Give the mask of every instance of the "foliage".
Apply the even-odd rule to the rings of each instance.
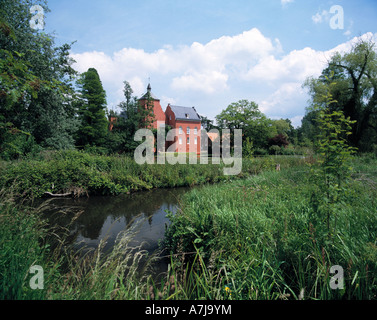
[[[64,237],[59,240],[60,245],[54,248],[46,246],[47,232],[52,235],[56,232],[45,228],[40,215],[43,209],[32,210],[24,206],[7,192],[1,194],[1,218],[7,222],[1,224],[1,233],[7,241],[1,241],[0,267],[5,285],[0,286],[6,298],[25,299],[190,299],[209,299],[228,300],[251,299],[376,299],[377,285],[374,275],[377,271],[375,239],[377,235],[376,218],[377,203],[376,158],[369,157],[352,158],[355,171],[342,213],[337,220],[340,232],[331,242],[321,243],[318,231],[311,222],[313,208],[310,203],[310,196],[315,187],[308,178],[309,169],[288,157],[278,159],[284,170],[277,172],[266,171],[248,179],[231,181],[194,189],[185,195],[181,202],[181,211],[171,217],[172,223],[167,230],[164,244],[172,251],[170,266],[166,274],[157,279],[152,277],[152,269],[156,256],[148,256],[143,247],[132,249],[132,230],[120,233],[112,251],[104,254],[102,242],[97,249],[84,254],[74,252],[69,246],[63,245]],[[32,264],[37,262],[45,268],[45,290],[30,290],[28,270]],[[335,264],[344,268],[345,286],[343,290],[330,290],[329,283],[332,276],[328,269]],[[102,157],[76,154],[82,163],[104,171],[114,163]],[[266,169],[272,168],[275,157],[271,157],[269,165],[266,159],[252,159]],[[48,155],[60,159],[72,158],[72,150]],[[132,162],[126,162],[123,167],[133,171]]]
[[[149,94],[144,105],[134,95],[132,97],[133,91],[128,81],[124,81],[124,93],[125,101],[122,101],[118,106],[121,110],[120,114],[113,114],[117,119],[112,131],[109,134],[109,145],[112,145],[111,151],[114,152],[131,154],[135,149],[140,144],[133,139],[137,130],[141,128],[149,128],[154,120],[153,107],[153,98]]]
[[[327,66],[323,71],[321,76],[317,79],[311,78],[307,79],[304,85],[308,89],[311,96],[313,105],[320,105],[325,106],[327,102],[325,98],[329,81],[334,81],[337,83],[331,87],[330,93],[335,101],[331,106],[331,111],[342,111],[345,117],[354,122],[351,128],[352,135],[348,136],[348,141],[353,147],[357,147],[361,152],[372,151],[374,147],[372,141],[376,141],[377,135],[376,116],[377,118],[377,57],[375,45],[373,41],[359,39],[348,53],[341,54],[337,53],[333,55]],[[328,80],[331,73],[333,80]]]
[[[289,145],[289,143],[287,139],[287,136],[280,133],[280,134],[277,135],[269,139],[269,141],[268,141],[270,146],[275,146],[273,145],[280,147],[285,147]]]
[[[41,265],[46,270],[45,277],[49,277],[55,270],[54,265],[49,263],[46,259],[49,247],[45,240],[47,236],[47,232],[46,223],[40,217],[39,209],[28,208],[16,203],[13,197],[11,188],[7,190],[2,189],[0,192],[0,300],[41,299],[45,295],[47,290],[31,290],[29,283],[31,276],[29,272],[30,267],[34,265]]]
[[[93,68],[89,68],[86,72],[82,74],[79,82],[81,89],[81,102],[79,108],[79,117],[81,121],[81,124],[77,133],[78,137],[76,143],[80,146],[103,146],[105,142],[105,138],[108,132],[108,122],[106,118],[106,94],[99,77],[97,70]]]
[[[172,222],[166,233],[165,244],[172,254],[178,269],[182,259],[187,264],[180,273],[186,280],[191,269],[198,282],[191,281],[191,298],[231,298],[227,295],[220,295],[221,289],[228,287],[234,299],[374,299],[377,291],[376,280],[372,275],[376,272],[377,265],[374,259],[375,252],[376,224],[376,180],[372,187],[366,186],[364,178],[351,181],[350,191],[344,199],[344,205],[337,221],[339,232],[331,241],[324,242],[319,228],[312,224],[313,208],[311,202],[311,195],[316,186],[309,178],[309,168],[301,167],[294,167],[278,172],[265,172],[251,178],[194,190],[185,196],[181,212],[169,217]],[[332,290],[329,285],[332,275],[328,269],[335,264],[344,267],[345,289]],[[368,172],[372,172],[376,161],[368,163]],[[200,264],[197,257],[192,252],[199,252],[201,259]],[[353,159],[357,164],[361,160]]]
[[[348,146],[347,136],[351,134],[351,127],[354,122],[344,116],[343,112],[332,110],[331,105],[337,101],[332,100],[330,91],[332,86],[337,84],[334,82],[329,82],[329,92],[325,95],[326,103],[325,107],[318,106],[318,123],[320,134],[318,140],[318,152],[320,156],[318,160],[318,167],[314,167],[313,174],[317,188],[312,197],[319,218],[326,222],[328,234],[336,233],[336,219],[337,211],[339,211],[344,197],[348,190],[348,181],[351,175],[351,169],[349,162],[351,155],[355,152],[355,148]],[[333,230],[330,230],[330,220],[335,219]]]
[[[30,16],[30,2],[21,0],[3,0],[0,15],[0,57],[0,75],[1,79],[0,98],[1,123],[3,128],[11,125],[14,129],[29,133],[35,139],[36,143],[44,147],[69,148],[74,145],[73,134],[77,127],[77,121],[74,116],[74,102],[75,98],[72,81],[76,73],[71,67],[73,60],[68,56],[72,45],[66,44],[56,47],[52,36],[32,29],[29,24]],[[5,132],[7,142],[18,137]],[[46,1],[39,1],[34,4],[39,4],[48,12]]]
[[[252,158],[253,154],[253,143],[249,137],[248,136],[244,142],[243,141],[243,146],[242,151],[244,159],[245,158]]]
[[[255,102],[244,100],[239,101],[231,104],[216,117],[217,122],[221,128],[232,129],[243,129],[243,141],[248,137],[252,140],[255,148],[266,148],[267,146],[268,138],[272,137],[275,131],[271,121],[259,110],[258,106]]]
[[[15,192],[18,196],[29,197],[42,197],[46,192],[59,193],[72,193],[75,197],[89,194],[112,195],[149,189],[157,187],[167,187],[190,186],[228,180],[234,178],[240,178],[256,172],[261,169],[262,165],[247,160],[243,161],[243,171],[237,176],[225,176],[223,170],[225,164],[192,164],[138,165],[130,156],[111,156],[101,155],[97,147],[94,155],[87,152],[71,150],[56,152],[52,152],[29,159],[6,163],[0,170],[1,180],[0,187],[10,188],[16,180]]]

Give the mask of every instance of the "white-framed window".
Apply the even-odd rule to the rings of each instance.
[[[182,145],[182,138],[180,136],[179,140],[179,144]]]
[[[183,129],[180,125],[179,130],[179,134],[182,134],[183,133]]]
[[[187,137],[187,144],[190,144],[190,139],[191,138]]]
[[[194,130],[194,134],[197,134],[198,132],[197,127],[195,127]]]
[[[190,134],[190,127],[187,127],[187,134]]]
[[[195,137],[194,140],[194,144],[197,145],[197,137]]]

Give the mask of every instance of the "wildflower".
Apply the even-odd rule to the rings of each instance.
[[[230,298],[231,296],[231,289],[227,286],[225,286],[225,291]]]

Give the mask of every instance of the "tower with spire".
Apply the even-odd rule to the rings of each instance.
[[[165,114],[160,104],[160,99],[156,98],[152,92],[150,83],[148,83],[147,90],[147,91],[139,100],[140,107],[141,106],[146,108],[151,106],[152,110],[152,119],[148,119],[151,121],[151,127],[155,129],[165,125]]]
[[[174,139],[174,141],[166,142],[165,148],[167,151],[170,146],[174,145],[174,152],[178,152],[187,153],[187,152],[200,154],[201,150],[201,119],[199,115],[196,111],[195,107],[187,107],[168,105],[165,112],[161,109],[160,100],[152,92],[151,86],[149,81],[147,88],[147,92],[138,100],[141,107],[150,108],[152,109],[152,118],[145,122],[150,123],[149,128],[157,129],[166,125],[174,129],[176,129],[177,135]]]

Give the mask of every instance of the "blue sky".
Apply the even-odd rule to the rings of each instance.
[[[257,102],[263,112],[271,118],[290,118],[295,126],[299,126],[307,105],[308,95],[300,86],[307,77],[319,75],[329,57],[335,50],[348,51],[355,37],[362,36],[377,39],[377,1],[275,0],[254,1],[250,0],[144,0],[140,1],[122,0],[49,0],[48,4],[50,11],[45,18],[45,31],[55,33],[57,44],[76,41],[72,48],[72,56],[77,62],[75,68],[82,73],[92,66],[98,70],[106,92],[109,109],[117,110],[117,105],[122,99],[123,80],[129,81],[134,89],[134,94],[139,96],[143,94],[150,78],[153,93],[160,98],[164,110],[169,103],[186,106],[195,106],[198,112],[212,119],[231,103],[243,99]],[[342,17],[339,10],[331,12],[333,6],[343,11]],[[338,19],[343,17],[343,27]]]

